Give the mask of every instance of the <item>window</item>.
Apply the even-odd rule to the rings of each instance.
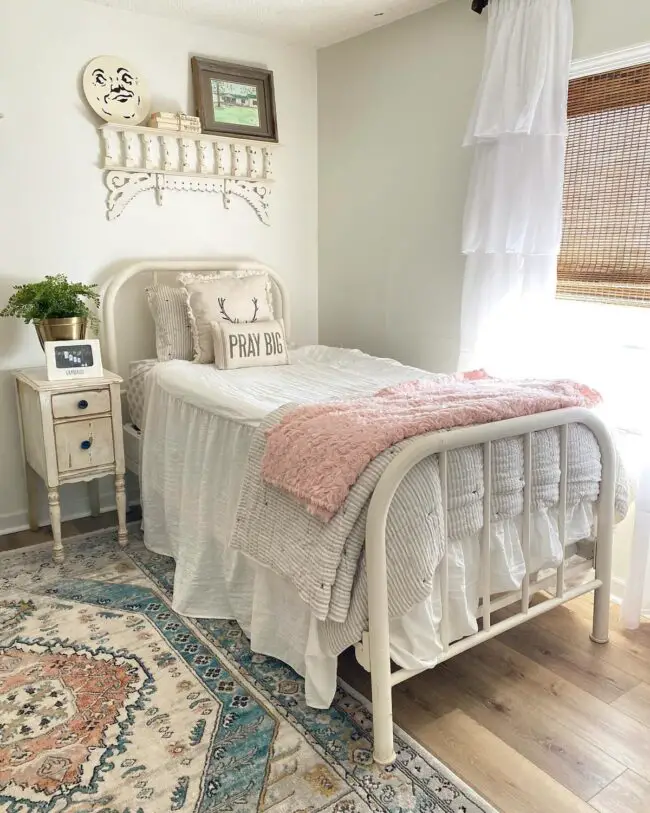
[[[564,230],[558,265],[558,297],[650,307],[650,63],[573,80],[569,84],[568,116],[569,120],[564,195]]]

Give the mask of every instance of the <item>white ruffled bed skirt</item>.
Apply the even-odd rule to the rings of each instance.
[[[249,445],[255,428],[187,403],[156,385],[149,391],[142,457],[142,488],[145,542],[149,549],[176,559],[173,609],[186,616],[236,619],[249,638],[254,651],[281,659],[306,678],[307,704],[321,709],[329,706],[336,689],[337,653],[328,651],[318,623],[289,582],[228,547]],[[439,636],[441,612],[440,581],[436,577],[432,594],[403,617],[391,620],[391,658],[402,667],[413,668],[434,666],[442,649]],[[449,544],[450,633],[454,640],[477,631],[480,551],[478,534]],[[525,572],[522,549],[520,520],[504,520],[492,525],[491,582],[493,594],[519,588]],[[533,571],[556,566],[562,557],[555,509],[534,513],[531,540],[531,562]],[[593,514],[591,503],[575,506],[567,522],[567,544],[591,537]]]

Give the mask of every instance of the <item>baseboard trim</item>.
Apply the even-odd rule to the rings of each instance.
[[[88,491],[83,484],[63,485],[60,491],[61,499],[62,521],[72,521],[91,516],[90,505],[88,497]],[[23,531],[29,529],[29,520],[26,504],[21,510],[0,515],[0,536],[6,535]],[[102,478],[99,483],[99,492],[101,513],[116,510],[115,493],[112,478]],[[37,515],[40,527],[44,527],[50,524],[46,492],[40,483],[37,501]],[[140,505],[139,481],[128,472],[126,478],[127,506],[132,507]]]
[[[10,514],[0,515],[0,536],[4,536],[28,530],[29,524],[26,511]],[[84,518],[90,517],[91,513],[89,509],[77,510],[62,515],[62,522],[72,521]],[[101,503],[101,514],[116,510],[116,506],[115,502],[105,503]],[[127,500],[127,506],[129,509],[140,505],[139,499]],[[45,527],[49,525],[49,517],[47,521],[41,522],[39,517],[39,527]]]
[[[626,585],[625,580],[617,577],[612,577],[612,585],[611,600],[618,605],[622,605],[625,592],[625,587]],[[645,618],[650,619],[650,606],[642,609],[640,614]]]
[[[625,580],[618,577],[612,577],[611,588],[611,600],[617,604],[621,604],[622,603],[625,591]]]

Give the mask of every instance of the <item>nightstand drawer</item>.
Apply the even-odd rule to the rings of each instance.
[[[110,412],[111,405],[109,389],[100,390],[92,390],[53,394],[51,399],[53,418],[57,419],[104,413]]]
[[[60,474],[80,469],[103,466],[114,462],[114,452],[112,422],[110,416],[91,420],[80,420],[57,424],[54,428],[58,467]]]

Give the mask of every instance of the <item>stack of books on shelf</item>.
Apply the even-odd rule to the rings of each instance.
[[[197,133],[201,133],[200,118],[182,113],[156,112],[150,115],[148,126],[159,129]]]

